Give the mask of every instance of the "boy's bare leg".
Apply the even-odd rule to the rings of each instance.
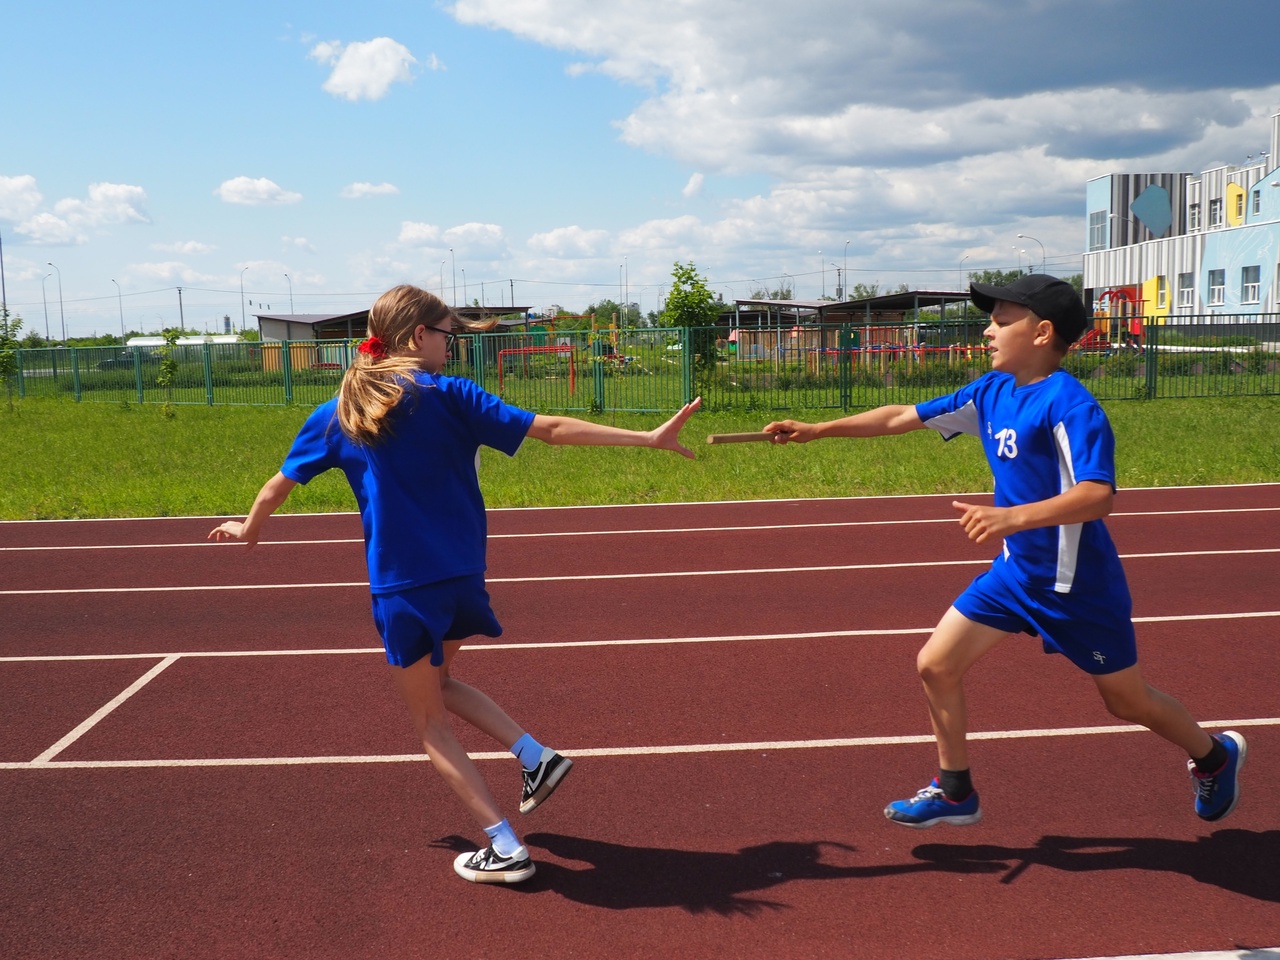
[[[1201,728],[1184,706],[1176,699],[1147,685],[1141,676],[1138,665],[1110,674],[1093,676],[1094,681],[1110,713],[1119,719],[1143,725],[1168,741],[1182,748],[1192,758],[1204,758],[1214,746],[1209,734]]]
[[[937,743],[940,769],[959,771],[969,769],[967,746],[967,710],[962,681],[969,668],[1007,636],[1007,632],[969,620],[954,607],[950,606],[917,657],[917,668],[925,689],[932,724]]]

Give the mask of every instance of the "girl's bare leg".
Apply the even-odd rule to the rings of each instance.
[[[427,656],[406,668],[391,666],[396,687],[409,709],[414,726],[433,765],[462,802],[481,828],[489,827],[502,821],[504,817],[475,765],[453,735],[442,691],[445,680],[444,668],[432,666]]]

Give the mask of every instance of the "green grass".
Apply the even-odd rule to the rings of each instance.
[[[262,483],[277,470],[308,408],[180,406],[174,419],[164,419],[158,405],[77,404],[64,400],[27,398],[9,414],[0,406],[0,520],[201,515],[244,516]],[[698,458],[692,462],[671,454],[638,449],[550,447],[532,440],[512,459],[488,450],[482,455],[481,480],[489,506],[496,507],[931,493],[990,490],[990,477],[977,442],[965,437],[945,444],[931,431],[865,441],[826,441],[804,446],[773,447],[762,444],[706,446],[707,433],[756,430],[778,415],[762,412],[696,414],[683,434]],[[1280,397],[1264,397],[1104,402],[1118,440],[1117,463],[1122,487],[1280,481]],[[288,512],[345,511],[355,506],[343,476],[332,472],[295,491],[283,509]],[[597,416],[599,421],[634,428],[654,427],[663,415]],[[831,419],[837,411],[800,412],[799,419]]]

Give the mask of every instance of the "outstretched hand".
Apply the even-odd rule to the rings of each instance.
[[[690,459],[694,459],[695,455],[692,450],[680,443],[679,436],[681,430],[691,415],[700,407],[701,398],[699,397],[687,404],[669,420],[661,426],[652,431],[652,446],[656,448],[670,450]]]
[[[246,543],[247,548],[251,549],[257,542],[257,537],[246,535],[247,523],[238,521],[227,521],[217,527],[208,535],[207,539],[219,542],[226,540],[234,540]]]

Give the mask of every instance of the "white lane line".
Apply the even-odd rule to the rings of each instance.
[[[561,749],[561,754],[571,757],[621,757],[842,748],[932,744],[933,734],[916,735],[727,743],[713,743]],[[0,762],[0,770],[65,769],[118,769],[156,767],[290,766],[304,765],[427,762],[425,754],[414,754],[290,757],[155,759],[36,762]],[[1124,725],[970,732],[969,740],[1012,740],[1121,734],[1150,732],[1144,726]],[[1280,717],[1203,722],[1201,726],[1209,728],[1280,726]],[[478,751],[467,754],[475,761],[512,760],[510,751]]]
[[[966,497],[990,495],[990,491],[967,491],[937,494],[885,495],[808,498],[777,498],[746,500],[653,502],[647,503],[596,504],[523,507],[489,508],[490,513],[525,513],[615,509],[630,510],[645,510],[688,507],[733,506],[764,504],[805,504],[892,500],[897,501],[927,500],[948,497],[962,499]],[[192,515],[177,517],[92,518],[20,520],[0,521],[0,525],[138,523],[208,520],[220,521],[235,518],[227,515]],[[1280,486],[1278,481],[1228,484],[1206,484],[1140,487],[1123,487],[1120,492],[1141,492],[1160,493],[1208,490],[1213,491],[1262,489]],[[285,513],[277,515],[276,520],[304,520],[315,517],[356,516],[353,511],[331,511],[315,513]]]
[[[654,535],[791,530],[941,524],[956,525],[957,519],[950,517],[935,518],[794,523],[658,528],[646,528],[489,534],[488,540],[519,539],[546,539],[579,537]],[[192,542],[165,543],[0,547],[0,552],[48,552],[71,551],[237,547],[235,542]],[[1200,516],[1224,514],[1280,512],[1279,507],[1271,507],[1119,512],[1114,512],[1107,518],[1135,517]],[[257,547],[362,544],[363,538],[335,538],[331,539],[285,540],[261,541]]]
[[[573,575],[553,575],[530,577],[487,577],[487,584],[634,580],[800,573],[834,572],[864,570],[886,570],[959,566],[984,566],[992,563],[989,558],[962,560],[804,566],[771,568],[743,568],[733,569]],[[0,591],[1,596],[65,595],[196,592],[216,592],[244,590],[311,589],[323,588],[368,587],[368,581],[340,582],[129,587],[33,589]],[[1147,559],[1193,557],[1261,555],[1280,553],[1280,548],[1259,548],[1255,549],[1180,551],[1122,554],[1121,559]]]
[[[1079,960],[1270,960],[1274,958],[1280,960],[1280,946],[1269,948],[1247,948],[1239,950],[1179,953],[1175,954],[1155,954],[1133,955],[1121,957],[1107,957],[1079,958]]]
[[[70,732],[34,759],[28,766],[37,767],[46,764],[86,733],[155,677],[179,659],[177,656],[168,656]]]
[[[667,645],[752,641],[926,635],[932,633],[933,627],[896,628],[702,636],[658,638],[639,638],[501,643],[463,644],[462,651],[505,651],[610,647],[614,646]],[[0,656],[0,663],[87,662],[140,659],[152,660],[170,656],[185,658],[215,658],[384,654],[382,647],[353,648],[201,651],[185,651],[173,653],[154,653]],[[1280,617],[1280,611],[1240,612],[1137,617],[1132,618],[1135,624],[1255,619]]]

